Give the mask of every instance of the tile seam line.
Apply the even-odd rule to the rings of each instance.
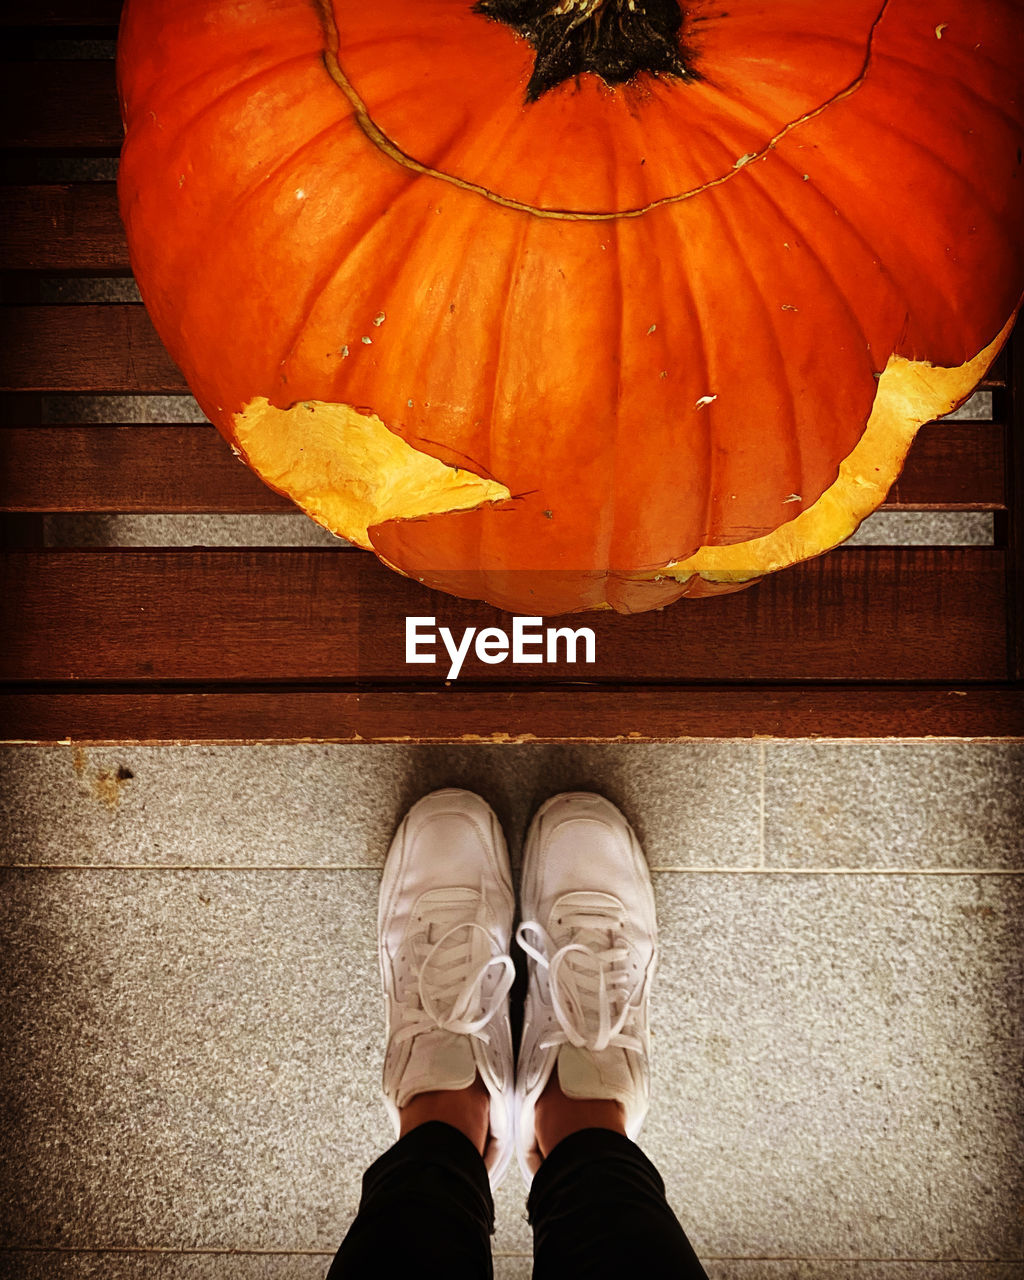
[[[819,876],[932,876],[985,876],[1024,877],[1024,868],[945,868],[937,867],[915,868],[891,867],[841,868],[768,867],[758,866],[721,867],[696,865],[677,867],[655,865],[648,867],[651,873],[662,875]],[[319,872],[330,873],[354,871],[381,873],[383,864],[154,864],[132,863],[2,863],[0,870],[55,871],[194,872]]]

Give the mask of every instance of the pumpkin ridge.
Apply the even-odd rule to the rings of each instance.
[[[273,79],[279,76],[282,69],[301,62],[312,63],[316,56],[316,50],[305,50],[300,53],[291,55],[277,62],[271,63],[233,83],[212,98],[204,102],[202,108],[181,121],[179,135],[190,130],[212,112],[218,109],[236,92],[241,88],[251,92],[253,85],[264,79]],[[211,74],[208,70],[181,86],[181,93],[200,83]]]
[[[279,178],[295,161],[320,144],[327,135],[344,127],[345,121],[333,121],[324,128],[311,135],[307,140],[270,169],[259,177],[257,181],[240,195],[233,211],[233,216],[237,218],[237,213],[244,208],[249,201],[259,196],[266,186]]]
[[[854,313],[834,273],[826,264],[819,250],[813,247],[805,229],[790,221],[790,225],[801,237],[802,248],[814,258],[851,315]],[[845,213],[840,215],[840,221],[869,256],[874,256],[871,243],[862,230]],[[888,263],[879,257],[877,267],[893,289],[897,289],[897,282]],[[803,175],[803,168],[794,163],[793,159],[784,154],[778,158],[794,174]],[[824,204],[832,203],[822,188],[820,182],[811,186]],[[779,213],[791,217],[790,211],[778,204]],[[863,336],[868,337],[858,318],[857,324]],[[774,199],[766,187],[761,187],[767,197]]]
[[[956,87],[957,92],[962,93],[969,97],[977,104],[993,115],[998,116],[1005,124],[1013,129],[1017,128],[1017,119],[1006,111],[996,102],[983,97],[959,75],[948,74],[945,78],[947,82],[951,81]],[[893,53],[888,53],[885,58],[889,62],[906,68],[910,71],[920,71],[912,59]]]
[[[614,304],[611,311],[618,321],[613,336],[614,364],[616,372],[615,403],[621,403],[623,396],[623,361],[626,345],[625,334],[624,293],[621,269],[618,265],[612,273],[614,284]],[[617,545],[623,532],[627,541],[629,536],[629,523],[627,516],[630,502],[619,500],[612,504],[604,541],[604,556],[607,560],[610,553]],[[621,451],[630,448],[631,440],[624,438],[627,428],[622,415],[616,415],[614,439],[614,444],[608,455],[608,466],[613,475],[618,469],[618,458]],[[619,237],[619,228],[613,224],[609,228],[609,249],[605,251],[612,254],[612,260],[619,264],[622,260],[622,249]]]
[[[509,348],[508,335],[510,324],[510,315],[516,303],[514,284],[521,266],[524,247],[532,224],[522,221],[519,229],[515,252],[509,253],[505,287],[497,291],[496,296],[501,299],[500,314],[496,326],[491,330],[494,334],[494,374],[487,382],[486,398],[483,404],[481,417],[489,423],[493,440],[494,413],[499,391],[506,384],[505,362]]]
[[[861,318],[853,307],[847,294],[836,277],[834,270],[827,263],[819,248],[815,246],[807,230],[794,224],[790,210],[785,208],[767,184],[759,183],[759,190],[762,196],[770,202],[781,218],[790,218],[788,225],[800,236],[800,250],[812,259],[831,289],[836,300],[840,303],[866,348],[871,351],[869,337]],[[841,222],[869,255],[871,251],[869,242],[857,226],[846,216],[840,215]],[[892,286],[896,285],[887,263],[879,261],[877,266]],[[819,197],[823,204],[830,204],[828,196],[816,185],[810,188]],[[786,157],[784,161],[792,173],[801,172]]]
[[[762,350],[762,361],[773,361],[775,368],[784,374],[780,377],[772,377],[773,386],[786,394],[787,429],[778,432],[774,444],[784,447],[786,455],[783,465],[787,472],[795,471],[798,476],[803,477],[803,461],[800,455],[799,440],[800,434],[796,429],[797,417],[794,397],[789,381],[784,375],[786,364],[783,342],[777,326],[778,320],[784,313],[775,310],[762,291],[756,288],[756,273],[743,249],[743,234],[734,227],[735,213],[728,200],[719,200],[716,217],[724,241],[731,250],[733,258],[754,286],[751,291],[751,304],[764,317],[764,329],[771,347]],[[709,510],[705,530],[714,537],[714,545],[722,545],[719,541],[722,521],[730,518],[721,506],[717,513]],[[713,416],[716,407],[712,402],[702,411]],[[708,388],[717,396],[719,383]],[[707,433],[709,440],[716,434],[709,429]]]
[[[280,360],[280,367],[284,367],[299,347],[311,325],[313,315],[325,294],[340,274],[345,272],[350,261],[369,238],[380,232],[380,220],[376,210],[369,212],[358,232],[348,243],[345,252],[329,255],[326,269],[310,283],[301,312],[295,322],[294,329]]]
[[[686,291],[690,313],[701,318],[693,330],[699,354],[699,366],[703,375],[702,384],[709,388],[713,385],[712,361],[708,343],[700,296],[689,273],[681,272],[679,282]],[[707,529],[711,527],[712,511],[717,490],[716,475],[716,457],[712,432],[707,430],[703,432],[703,481],[704,501],[700,527]],[[666,219],[666,229],[679,247],[676,256],[680,259],[684,258],[684,231],[678,219]],[[691,360],[695,354],[692,347],[689,353]]]
[[[958,367],[941,366],[892,354],[879,380],[879,385],[865,432],[841,464],[836,481],[820,495],[815,503],[784,524],[761,537],[726,546],[705,545],[684,561],[671,562],[656,572],[636,576],[653,578],[674,577],[683,582],[696,574],[707,583],[743,583],[823,553],[847,539],[884,498],[900,472],[915,435],[923,424],[961,404],[989,367],[1011,332],[1023,298],[999,333],[981,351]]]
[[[366,104],[344,71],[339,60],[340,37],[329,0],[311,0],[323,26],[326,43],[322,54],[325,70],[351,105],[357,123],[371,144],[396,163],[422,176],[431,177],[480,196],[498,205],[540,218],[568,221],[608,221],[638,218],[660,208],[681,203],[732,180],[749,164],[766,158],[791,131],[815,119],[832,106],[847,99],[865,82],[871,63],[876,32],[891,0],[882,0],[866,36],[864,59],[860,69],[848,85],[838,90],[818,106],[787,123],[756,151],[738,158],[727,172],[686,191],[659,198],[639,207],[613,211],[551,209],[506,197],[483,186],[423,163],[398,146],[374,120]]]
[[[950,165],[940,153],[919,139],[913,138],[906,130],[890,124],[890,132],[895,136],[913,143],[920,153],[927,156],[943,169],[951,181],[955,182],[970,198],[976,200],[983,209],[990,214],[994,223],[1002,227],[1003,219],[998,216],[998,206],[995,199],[996,193],[983,184],[979,187],[970,184],[961,171]],[[952,308],[956,303],[956,297],[947,299],[947,304]],[[1012,239],[1012,232],[1006,236],[1008,241]]]
[[[997,216],[997,209],[993,191],[984,184],[972,184],[937,151],[893,122],[885,120],[884,127],[891,135],[904,140],[920,154],[926,156],[940,168],[951,183],[955,183],[969,200],[973,200],[990,215],[992,224],[1003,229],[1008,247],[1012,244],[1012,232],[1004,229],[1004,219]],[[960,303],[953,278],[941,272],[934,272],[926,256],[926,246],[913,235],[904,239],[904,262],[921,263],[914,271],[918,278],[928,278],[930,285],[941,299],[941,305],[948,314],[955,315]],[[853,232],[861,243],[867,247],[869,240],[848,214],[844,212],[839,215],[843,224]],[[886,261],[879,259],[878,265],[890,280],[894,280],[891,269]],[[904,341],[906,332],[900,332],[894,354],[899,350],[898,343]],[[971,358],[969,350],[963,352],[965,361]],[[914,358],[912,353],[904,350],[899,353]]]
[[[830,191],[830,178],[822,174],[822,166],[827,164],[831,177],[841,165],[828,156],[823,160],[821,156],[815,158],[816,174],[808,189],[825,205],[838,214],[838,222],[850,237],[863,249],[896,297],[903,295],[906,291],[894,271],[890,255],[878,253],[860,220],[850,215],[848,204]],[[794,234],[800,237],[800,250],[814,259],[836,298],[850,317],[870,353],[874,376],[878,379],[884,367],[860,315],[852,308],[848,294],[804,225],[793,220],[795,205],[785,210],[780,203],[779,211],[790,219],[789,224]],[[955,313],[957,299],[946,292],[946,280],[941,274],[933,271],[925,258],[920,269],[914,272],[916,280],[927,279],[947,312]],[[905,340],[909,315],[904,315],[902,324],[893,331],[888,351],[883,355],[896,354]],[[803,167],[797,158],[781,153],[779,158],[795,176],[803,173]],[[904,265],[908,260],[918,261],[916,240],[911,237],[905,241]],[[766,184],[762,184],[762,192],[774,199]],[[977,198],[980,187],[970,187],[971,194]],[[951,174],[959,179],[959,175],[950,169]],[[813,233],[814,222],[809,226]]]
[[[778,374],[771,379],[778,392],[785,395],[789,429],[780,433],[779,441],[786,449],[786,468],[792,468],[801,483],[799,489],[793,489],[792,484],[787,486],[791,492],[803,492],[804,464],[801,446],[801,433],[797,428],[798,417],[796,399],[790,380],[786,375],[787,365],[785,347],[778,325],[785,315],[758,286],[757,273],[744,249],[742,228],[735,227],[736,210],[727,201],[720,201],[718,223],[731,246],[737,262],[741,263],[751,286],[750,296],[754,304],[764,316],[766,330],[771,340],[771,350],[763,352],[763,359],[770,360],[773,356]],[[777,207],[775,197],[766,191],[767,184],[755,183],[762,199],[766,197],[771,207]],[[709,405],[706,412],[714,413],[714,405]]]

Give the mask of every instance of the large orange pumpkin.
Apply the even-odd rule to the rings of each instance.
[[[607,606],[632,612],[743,583],[839,544],[887,494],[918,426],[961,402],[996,355],[1024,289],[1020,4],[1012,0],[694,0],[195,0],[127,0],[118,59],[126,135],[119,190],[136,275],[154,323],[206,413],[252,467],[324,525],[430,585],[534,614]]]

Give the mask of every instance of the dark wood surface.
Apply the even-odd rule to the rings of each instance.
[[[295,512],[293,503],[269,489],[233,455],[215,429],[206,425],[108,425],[70,424],[0,428],[0,510],[32,512],[60,511],[143,512]],[[1001,510],[1003,506],[1003,430],[1001,424],[942,422],[923,429],[911,451],[903,474],[883,507],[894,510],[941,509]]]
[[[270,687],[230,691],[179,689],[160,690],[0,692],[0,719],[6,739],[44,742],[294,741],[435,743],[664,742],[695,738],[1015,738],[1024,735],[1024,691],[1001,686],[916,688],[902,685],[807,687],[749,684],[745,685],[611,689],[540,689],[442,691],[310,691]]]
[[[117,207],[116,184],[109,182],[0,187],[0,270],[10,269],[117,275],[129,274],[128,250]]]
[[[926,425],[920,430],[909,453],[903,472],[891,490],[883,507],[889,509],[1001,510],[1005,503],[1004,460],[1004,425],[999,422],[958,422],[942,421]]]
[[[0,27],[8,28],[41,27],[97,28],[116,28],[119,22],[121,7],[120,0],[33,0],[32,4],[15,2],[0,7]]]
[[[405,617],[428,615],[460,637],[466,627],[511,626],[507,613],[431,591],[380,566],[367,554],[340,554],[331,548],[298,550],[166,549],[11,551],[6,557],[0,596],[8,642],[0,658],[0,680],[380,681],[442,684],[449,668],[440,641],[436,666],[405,665]],[[546,624],[592,627],[596,637],[597,665],[517,666],[468,660],[458,684],[601,681],[610,684],[745,680],[994,681],[1007,679],[1004,554],[990,547],[960,548],[847,548],[771,577],[743,592],[709,601],[681,601],[665,610],[628,617],[592,613]]]
[[[214,428],[208,425],[159,425],[135,424],[14,427],[0,428],[0,510],[33,512],[37,511],[166,513],[183,512],[296,512],[293,502],[268,488],[252,471],[238,460]]]
[[[0,308],[0,391],[161,394],[187,392],[187,384],[157,336],[142,304],[102,304],[96,305],[11,306]]]
[[[46,61],[13,61],[0,63],[0,148],[15,151],[38,151],[64,154],[115,155],[119,153],[123,137],[112,64],[104,60],[71,59]]]
[[[40,281],[59,275],[126,276],[130,268],[112,182],[52,184],[54,157],[117,156],[122,136],[110,61],[54,60],[51,38],[113,35],[118,0],[57,0],[1,17],[13,60],[0,69],[0,143],[8,186],[0,187],[0,390],[7,427],[0,429],[0,511],[5,510],[0,665],[0,733],[7,740],[659,741],[708,736],[1024,736],[1024,654],[1021,601],[1024,461],[1010,434],[1024,396],[1019,352],[1013,386],[1004,355],[983,384],[994,389],[993,422],[942,422],[922,429],[887,508],[993,511],[997,534],[995,547],[847,548],[772,577],[744,593],[630,618],[585,614],[556,624],[595,629],[599,661],[594,668],[487,666],[471,658],[457,682],[444,687],[447,666],[410,668],[404,664],[405,615],[431,615],[450,629],[510,624],[509,615],[425,589],[385,570],[368,554],[340,549],[42,549],[42,511],[285,512],[292,507],[251,476],[208,425],[42,423],[44,396],[186,394],[186,386],[139,304],[41,305]],[[28,62],[39,38],[49,60]]]

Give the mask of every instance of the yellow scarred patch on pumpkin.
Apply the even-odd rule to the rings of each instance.
[[[1014,314],[994,340],[974,358],[959,367],[945,368],[892,355],[881,375],[872,410],[860,441],[840,466],[838,478],[811,507],[771,533],[750,541],[724,546],[704,546],[684,561],[674,562],[645,577],[670,576],[682,581],[697,574],[709,582],[745,582],[829,550],[847,539],[884,500],[900,472],[917,431],[925,423],[953,410],[972,391],[1000,350],[1013,326]]]
[[[306,400],[284,410],[260,396],[247,404],[233,419],[235,441],[246,460],[270,486],[292,498],[311,518],[334,533],[370,550],[368,528],[384,522],[468,509],[510,497],[508,487],[462,468],[452,467],[413,447],[393,432],[376,415],[361,412],[348,405]]]

